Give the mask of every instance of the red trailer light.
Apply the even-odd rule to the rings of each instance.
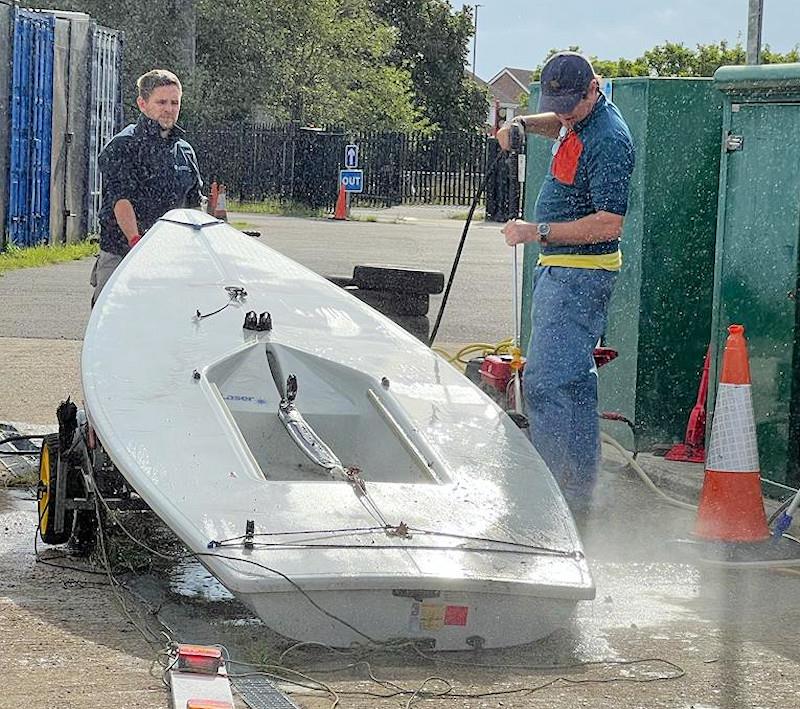
[[[182,644],[178,646],[177,670],[185,672],[193,672],[207,674],[216,674],[223,663],[221,649],[216,647],[195,645]]]

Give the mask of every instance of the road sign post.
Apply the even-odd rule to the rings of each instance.
[[[350,210],[351,193],[361,193],[363,190],[363,170],[357,169],[359,158],[359,149],[357,144],[349,144],[345,146],[344,161],[345,169],[339,171],[338,185],[344,185],[346,202],[346,211],[349,216]]]

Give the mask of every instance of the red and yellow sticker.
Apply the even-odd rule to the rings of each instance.
[[[416,602],[412,604],[410,619],[410,630],[427,631],[435,631],[440,630],[447,626],[467,626],[469,607],[461,605],[451,605],[422,602]]]

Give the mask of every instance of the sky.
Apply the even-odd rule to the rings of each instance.
[[[599,2],[544,0],[478,0],[476,70],[479,77],[489,80],[505,66],[532,69],[543,63],[550,49],[578,45],[585,54],[603,59],[636,58],[646,50],[666,42],[679,42],[693,49],[698,44],[710,44],[725,40],[732,44],[739,40],[746,47],[748,8],[748,0],[610,0]],[[764,0],[762,44],[769,44],[773,51],[785,53],[800,43],[800,9],[798,0]],[[469,3],[451,0],[451,4],[457,8]],[[468,65],[472,68],[473,57],[471,50]]]

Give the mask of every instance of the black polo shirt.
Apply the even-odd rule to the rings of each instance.
[[[113,209],[117,201],[127,198],[133,206],[140,234],[145,234],[161,216],[171,209],[200,206],[202,181],[194,151],[190,144],[182,138],[184,131],[176,125],[165,138],[160,136],[160,124],[142,114],[136,123],[126,127],[109,142],[98,157],[103,180],[102,205],[99,214],[101,231],[100,246],[102,250],[120,255],[126,254],[129,250],[128,241],[117,224]]]

